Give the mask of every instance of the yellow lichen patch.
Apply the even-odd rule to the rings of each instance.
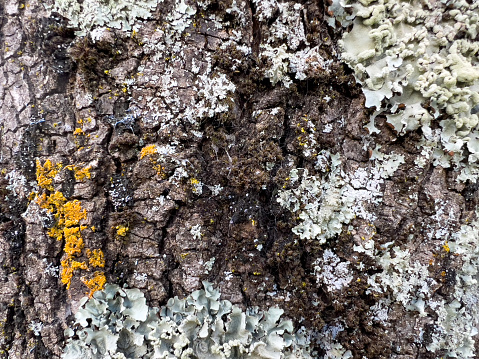
[[[82,182],[86,180],[84,179],[91,179],[91,175],[90,171],[92,166],[84,167],[70,165],[65,167],[67,169],[74,172],[74,176],[76,180]]]
[[[117,235],[123,237],[125,237],[126,236],[129,229],[127,226],[123,225],[119,225],[114,228],[117,230]]]
[[[75,167],[74,169],[75,173],[74,174],[76,180],[82,182],[86,179],[91,179],[91,175],[90,170],[91,170],[91,166],[83,168]]]
[[[47,231],[49,236],[58,240],[65,240],[64,251],[65,255],[61,263],[62,268],[61,273],[61,281],[69,290],[74,272],[80,270],[89,270],[87,263],[74,260],[83,254],[84,242],[81,232],[89,227],[80,224],[80,220],[87,220],[87,215],[86,210],[82,208],[80,201],[76,200],[68,201],[62,193],[58,191],[53,192],[53,179],[61,169],[61,165],[53,165],[51,161],[47,159],[43,166],[37,160],[37,179],[39,186],[44,190],[36,199],[37,204],[42,208],[47,210],[52,213],[56,221],[54,226]],[[92,251],[87,250],[88,262],[91,267],[104,267],[105,263],[103,254],[101,250],[97,249]],[[84,283],[90,288],[90,294],[93,294],[95,290],[102,289],[106,281],[103,272],[96,272],[94,278]],[[78,180],[83,180],[91,177],[89,172],[90,167],[84,168],[69,166],[66,168],[75,171],[75,178]]]
[[[35,199],[37,195],[37,193],[33,191],[28,195],[28,201],[31,201]]]
[[[63,231],[62,229],[57,227],[58,226],[53,226],[55,227],[50,228],[48,232],[48,235],[53,238],[55,238],[59,241],[61,241],[63,238]]]
[[[165,177],[164,169],[161,165],[157,165],[156,162],[152,161],[154,166],[152,167],[156,170],[157,174],[158,175],[162,177]]]
[[[65,237],[76,236],[80,235],[80,228],[78,227],[73,227],[69,228],[66,228],[63,230]]]
[[[53,191],[53,180],[54,178],[62,168],[62,164],[61,163],[54,165],[50,160],[46,160],[42,166],[41,163],[38,159],[36,162],[36,176],[38,185],[42,188],[48,190]]]
[[[70,259],[66,259],[61,261],[62,270],[61,275],[61,279],[62,283],[66,285],[68,290],[69,288],[70,290],[71,281],[73,274],[74,271],[80,269],[87,269],[87,267],[85,263],[76,261]]]
[[[73,276],[73,269],[70,265],[69,261],[65,260],[64,260],[60,262],[62,266],[61,277],[61,282],[65,285],[68,290],[69,288],[70,290],[71,280]]]
[[[141,151],[140,156],[140,160],[147,156],[150,156],[158,153],[156,145],[152,144],[154,145],[149,145],[144,147]],[[161,165],[157,163],[157,159],[150,157],[150,163],[151,161],[153,167],[156,171],[159,176],[164,177],[165,177],[164,169]]]
[[[155,154],[157,153],[157,149],[156,145],[152,144],[152,145],[145,146],[141,151],[140,155],[140,159],[142,159],[146,156]]]
[[[82,219],[86,219],[87,218],[86,214],[86,210],[81,208],[81,203],[77,200],[66,202],[63,208],[63,213],[65,221],[65,226],[68,227],[74,226],[78,225],[80,220]]]
[[[106,284],[106,278],[103,272],[97,271],[96,273],[95,271],[93,278],[89,279],[83,279],[83,283],[90,289],[89,297],[93,297],[92,296],[96,291],[101,290],[103,289],[105,284]]]
[[[90,266],[95,267],[102,267],[102,269],[105,265],[104,255],[101,249],[94,249],[93,251],[89,249],[87,249],[87,255],[89,259],[89,262]]]
[[[57,191],[53,193],[48,196],[44,193],[38,197],[37,202],[40,207],[48,210],[49,212],[59,214],[60,211],[63,207],[66,201],[66,199],[63,195],[62,193]]]
[[[448,242],[447,240],[443,246],[442,246],[444,250],[445,251],[449,253],[450,252],[450,248],[448,244]]]
[[[79,236],[72,235],[67,237],[65,235],[65,246],[64,251],[67,255],[70,258],[77,255],[81,255],[84,245],[83,238]]]
[[[78,128],[77,127],[73,133],[73,135],[77,136],[82,135],[83,135],[86,133],[82,130],[84,129]]]
[[[85,262],[80,262],[72,260],[71,263],[71,268],[74,270],[81,269],[86,270],[87,268],[87,266]]]
[[[203,184],[199,180],[195,178],[191,178],[190,181],[190,183],[192,187],[192,192],[196,194],[200,195],[202,194],[202,190]]]

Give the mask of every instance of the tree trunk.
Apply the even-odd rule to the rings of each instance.
[[[103,287],[104,281],[142,290],[149,305],[159,307],[175,296],[183,297],[202,287],[201,281],[213,282],[224,298],[243,308],[280,306],[295,325],[317,333],[314,348],[317,358],[436,358],[449,349],[427,350],[437,332],[438,315],[433,309],[422,310],[420,290],[426,286],[424,300],[453,302],[461,256],[452,252],[439,232],[450,234],[475,217],[477,186],[455,182],[456,171],[429,163],[418,168],[418,130],[399,136],[383,117],[376,117],[377,134],[365,128],[371,113],[350,69],[337,58],[342,30],[328,26],[327,9],[322,1],[284,2],[251,0],[163,1],[152,7],[146,0],[126,8],[126,19],[106,22],[78,17],[65,18],[76,2],[1,0],[0,152],[0,358],[59,358],[65,345],[64,329],[70,327],[81,298]],[[95,9],[114,8],[113,2],[83,0],[82,10],[90,3],[99,4]]]

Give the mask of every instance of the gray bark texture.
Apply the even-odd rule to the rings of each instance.
[[[322,1],[280,2],[213,0],[205,2],[164,0],[145,18],[137,20],[133,31],[106,25],[82,37],[62,15],[45,7],[54,1],[0,0],[0,358],[60,358],[65,344],[64,330],[70,326],[80,301],[104,275],[106,282],[141,289],[149,305],[160,307],[174,296],[183,297],[200,288],[205,279],[221,290],[221,296],[242,308],[280,306],[295,325],[317,333],[313,345],[317,358],[439,358],[448,352],[447,343],[434,351],[427,349],[438,333],[439,314],[427,306],[423,312],[410,303],[438,299],[451,304],[456,288],[456,270],[462,266],[461,256],[452,252],[439,232],[452,233],[475,218],[477,185],[455,181],[457,172],[428,163],[421,168],[414,163],[421,151],[417,146],[420,129],[399,136],[381,115],[375,119],[379,132],[372,134],[365,128],[372,110],[364,107],[364,96],[350,69],[338,59],[338,42],[344,30],[327,25],[327,7]],[[294,229],[305,223],[300,214],[314,198],[304,199],[297,186],[313,178],[324,195],[338,188],[339,204],[318,198],[315,207],[318,211],[333,207],[325,219],[316,221],[323,234],[307,236]],[[352,183],[361,171],[370,177],[380,162],[385,164],[372,186]],[[400,257],[399,251],[408,255],[405,268],[388,270],[384,255],[389,252],[392,263]],[[296,210],[277,200],[287,194],[299,200]],[[356,191],[364,190],[362,201],[341,191],[349,185]],[[342,212],[359,205],[368,215]],[[104,256],[104,266],[92,260],[99,249]],[[74,236],[65,231],[79,229],[81,233]],[[294,70],[292,54],[299,59]],[[182,12],[181,4],[193,10]],[[408,298],[400,300],[401,290]]]

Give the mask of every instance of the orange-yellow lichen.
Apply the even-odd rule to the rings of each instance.
[[[89,279],[83,279],[83,283],[90,289],[89,297],[92,297],[93,293],[104,288],[104,286],[106,283],[106,278],[103,272],[97,271],[96,273],[95,271],[93,278]]]
[[[72,235],[68,237],[65,236],[65,246],[64,251],[70,258],[76,255],[81,255],[84,245],[83,238],[79,236]]]
[[[61,262],[61,281],[69,290],[74,272],[80,270],[89,270],[87,263],[74,260],[83,254],[84,242],[81,231],[89,227],[84,225],[80,225],[80,221],[87,219],[86,210],[81,207],[81,202],[77,200],[68,201],[62,193],[58,191],[53,192],[53,179],[62,168],[61,164],[53,165],[51,161],[47,160],[43,165],[37,160],[37,180],[39,187],[43,189],[43,193],[38,196],[36,201],[40,207],[45,209],[52,213],[56,221],[54,226],[47,231],[49,236],[58,240],[65,240],[65,244],[64,249],[65,257]],[[102,289],[106,281],[103,272],[96,272],[94,278],[84,283],[89,287],[91,296],[97,290]],[[89,258],[89,263],[91,267],[104,267],[104,257],[102,251],[98,249],[93,251],[87,250],[87,254]],[[91,177],[89,171],[91,167],[85,168],[68,166],[67,169],[75,171],[75,178],[80,181]]]
[[[78,128],[77,127],[73,133],[73,135],[83,135],[85,134],[83,130],[84,129]]]
[[[30,201],[31,201],[35,199],[37,195],[37,193],[33,191],[29,194],[28,199]]]
[[[38,159],[36,162],[36,174],[37,182],[40,187],[48,190],[53,191],[53,180],[54,178],[62,168],[62,164],[61,163],[54,165],[50,160],[46,160],[42,166],[40,161]]]
[[[142,159],[146,156],[150,155],[155,154],[157,153],[157,149],[156,145],[152,144],[152,145],[145,146],[141,151],[140,155],[140,159]]]
[[[82,269],[86,270],[87,268],[86,264],[84,262],[80,262],[69,259],[66,259],[61,261],[62,270],[61,275],[61,279],[62,283],[66,285],[68,290],[69,288],[70,290],[71,281],[73,274],[74,270]]]
[[[127,226],[121,225],[119,225],[114,228],[117,230],[117,235],[123,237],[125,237],[126,236],[129,229]]]
[[[193,193],[197,194],[201,194],[202,188],[202,184],[199,180],[195,178],[191,178],[190,181],[191,186],[192,184],[192,189]]]
[[[147,156],[150,156],[158,153],[156,145],[152,144],[154,145],[149,145],[144,147],[141,151],[140,156],[140,160]],[[159,176],[165,177],[164,169],[161,165],[157,163],[157,159],[150,157],[149,159],[153,166]]]
[[[89,249],[87,249],[87,255],[89,259],[89,262],[90,266],[95,267],[102,267],[102,269],[105,265],[105,261],[103,252],[99,249],[94,249],[93,251]]]
[[[86,270],[87,268],[87,266],[85,262],[80,262],[72,260],[71,263],[71,268],[74,270],[81,269]]]
[[[450,248],[448,244],[448,242],[447,240],[443,246],[443,249],[447,252],[449,253],[450,252]]]
[[[63,232],[62,228],[60,228],[56,226],[53,227],[48,230],[48,235],[53,238],[55,238],[59,241],[61,241],[63,238]]]
[[[79,166],[69,165],[64,168],[74,172],[74,176],[76,180],[82,182],[86,179],[91,179],[91,175],[90,171],[92,166],[84,167],[83,168]]]
[[[157,174],[158,175],[164,178],[166,176],[164,172],[164,168],[160,165],[156,164],[156,161],[152,161],[153,165],[153,168],[156,170]]]
[[[70,265],[69,261],[65,260],[64,260],[60,262],[62,266],[61,277],[61,282],[65,285],[68,290],[69,288],[70,290],[71,280],[73,276],[73,269]]]
[[[65,237],[76,236],[80,235],[80,228],[78,227],[73,227],[69,228],[66,228],[63,230]]]
[[[87,218],[86,214],[86,210],[81,208],[81,203],[77,200],[66,202],[63,208],[63,213],[65,221],[65,226],[68,227],[74,226],[78,225],[80,220],[82,219],[86,219]]]
[[[90,170],[91,170],[91,166],[83,168],[75,167],[74,169],[75,173],[74,174],[76,180],[82,182],[86,179],[91,179],[91,175]]]
[[[53,193],[48,196],[44,193],[39,196],[38,197],[37,202],[40,207],[46,209],[50,212],[52,213],[59,214],[60,211],[63,207],[66,201],[66,199],[63,195],[62,193],[57,191]]]

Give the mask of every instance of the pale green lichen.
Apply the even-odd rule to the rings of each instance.
[[[202,358],[215,359],[238,358],[274,359],[289,358],[311,358],[309,346],[309,337],[303,329],[294,333],[292,321],[279,320],[284,310],[277,308],[271,308],[264,313],[256,308],[250,308],[245,311],[225,300],[219,301],[220,294],[210,283],[204,282],[205,289],[196,291],[185,299],[173,298],[168,301],[167,305],[159,309],[147,307],[143,293],[136,289],[123,289],[115,285],[107,285],[104,291],[96,292],[93,299],[81,301],[73,329],[67,329],[65,334],[69,338],[63,355],[63,359],[152,358]]]
[[[436,164],[449,167],[451,162],[463,172],[458,180],[477,179],[479,172],[477,165],[479,154],[477,139],[479,135],[477,109],[479,102],[479,62],[477,56],[479,45],[477,38],[479,22],[479,3],[473,2],[445,0],[441,1],[401,1],[381,0],[361,1],[335,0],[332,8],[338,19],[345,25],[353,24],[352,30],[345,34],[341,42],[342,58],[354,71],[355,77],[363,86],[367,107],[375,107],[376,111],[368,127],[371,132],[375,132],[374,119],[379,113],[385,113],[388,121],[400,135],[420,128],[427,143],[422,144],[431,155],[430,160]],[[348,15],[345,9],[353,14]]]

